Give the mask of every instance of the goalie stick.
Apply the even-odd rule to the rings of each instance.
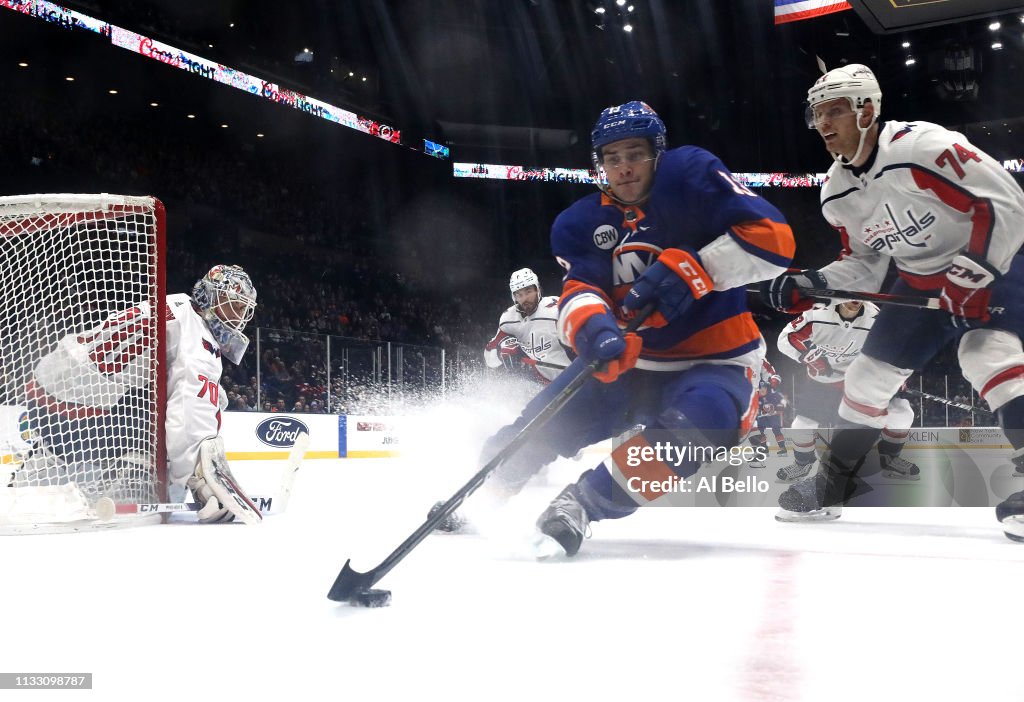
[[[368,591],[400,562],[467,498],[483,484],[492,472],[523,445],[571,400],[596,371],[606,364],[602,361],[597,360],[584,364],[583,358],[579,358],[570,365],[582,368],[556,396],[527,423],[519,433],[436,511],[431,511],[430,516],[377,566],[366,572],[355,571],[350,564],[352,559],[347,559],[329,591],[328,597],[331,601],[359,603],[360,596]],[[639,311],[624,330],[623,334],[633,333],[655,309],[655,304],[651,303]]]
[[[812,288],[796,286],[796,290],[806,297],[822,300],[848,300],[869,301],[878,304],[886,304],[936,310],[941,309],[939,298],[935,298],[920,296],[865,292],[824,288]],[[748,293],[760,293],[760,289],[756,287],[746,287]]]
[[[248,500],[258,506],[267,505],[270,509],[268,513],[280,514],[286,511],[297,471],[308,448],[310,438],[308,432],[302,432],[297,437],[287,457],[277,495],[269,497],[247,497]],[[164,503],[115,503],[110,497],[102,497],[94,506],[97,518],[103,521],[108,521],[118,514],[163,513],[173,513],[199,511],[205,505],[194,502]]]

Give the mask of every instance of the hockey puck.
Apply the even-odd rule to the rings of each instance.
[[[116,506],[113,500],[108,497],[101,497],[94,506],[94,510],[98,519],[102,521],[108,521],[114,517],[116,513]]]
[[[376,608],[389,606],[391,602],[391,591],[379,589],[370,589],[358,593],[352,598],[351,602],[359,606]]]

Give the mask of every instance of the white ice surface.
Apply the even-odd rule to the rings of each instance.
[[[1024,700],[1017,644],[1024,547],[1005,540],[989,509],[848,509],[839,522],[819,525],[775,523],[769,508],[646,509],[622,521],[598,523],[576,560],[538,563],[509,545],[471,536],[431,536],[379,584],[395,597],[389,609],[360,609],[327,601],[326,592],[347,557],[359,571],[372,567],[421,522],[431,503],[452,493],[476,468],[450,456],[437,456],[432,463],[393,459],[309,460],[298,475],[289,511],[257,526],[169,524],[122,531],[0,538],[4,556],[0,587],[0,672],[94,672],[93,692],[0,692],[0,699],[120,700],[361,699],[412,700],[823,700]],[[565,461],[507,508],[506,521],[525,537],[536,515],[567,479],[600,460],[590,454],[581,462]],[[276,465],[245,463],[235,473],[255,493],[274,486]]]

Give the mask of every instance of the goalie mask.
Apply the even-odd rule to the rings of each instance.
[[[248,275],[241,267],[232,265],[216,265],[194,285],[191,298],[200,309],[202,317],[221,348],[222,355],[237,366],[246,350],[250,340],[242,331],[253,316],[256,305],[257,293]]]
[[[538,276],[529,268],[525,268],[516,271],[510,276],[509,289],[517,311],[524,316],[528,316],[534,313],[539,305],[541,293]],[[517,296],[517,292],[527,290],[533,286],[536,291],[536,297],[532,301],[525,293]]]

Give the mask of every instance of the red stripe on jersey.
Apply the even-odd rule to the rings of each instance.
[[[943,203],[962,213],[973,211],[971,218],[972,223],[968,247],[969,252],[982,259],[986,258],[995,218],[991,200],[975,197],[969,192],[931,172],[912,166],[911,171],[915,182],[921,190],[931,189]]]
[[[499,329],[495,336],[485,345],[485,350],[496,350],[501,341],[510,336],[510,335]]]
[[[991,391],[996,386],[1024,375],[1024,366],[1016,366],[1005,370],[997,374],[986,383],[980,393],[981,398],[985,399],[987,393]]]
[[[77,420],[109,414],[109,411],[101,408],[62,402],[45,392],[33,379],[26,384],[26,400],[37,407],[44,408],[47,412],[69,419]]]
[[[809,344],[810,338],[813,332],[813,323],[807,323],[804,327],[787,335],[787,338],[790,344],[802,352],[807,352],[809,348]],[[802,316],[793,322],[794,325],[798,324],[803,318]]]
[[[164,321],[174,321],[175,319],[171,306],[165,303],[164,306]]]
[[[884,416],[887,412],[887,407],[878,408],[863,404],[854,401],[844,394],[843,403],[858,412],[867,416],[874,417]]]
[[[839,233],[841,241],[842,249],[839,257],[840,260],[852,254],[852,249],[850,245],[850,239],[846,228],[842,226],[834,227]]]
[[[759,220],[745,222],[731,226],[731,231],[739,238],[750,245],[790,261],[793,257],[796,247],[795,241],[791,227],[787,224],[764,218]]]

